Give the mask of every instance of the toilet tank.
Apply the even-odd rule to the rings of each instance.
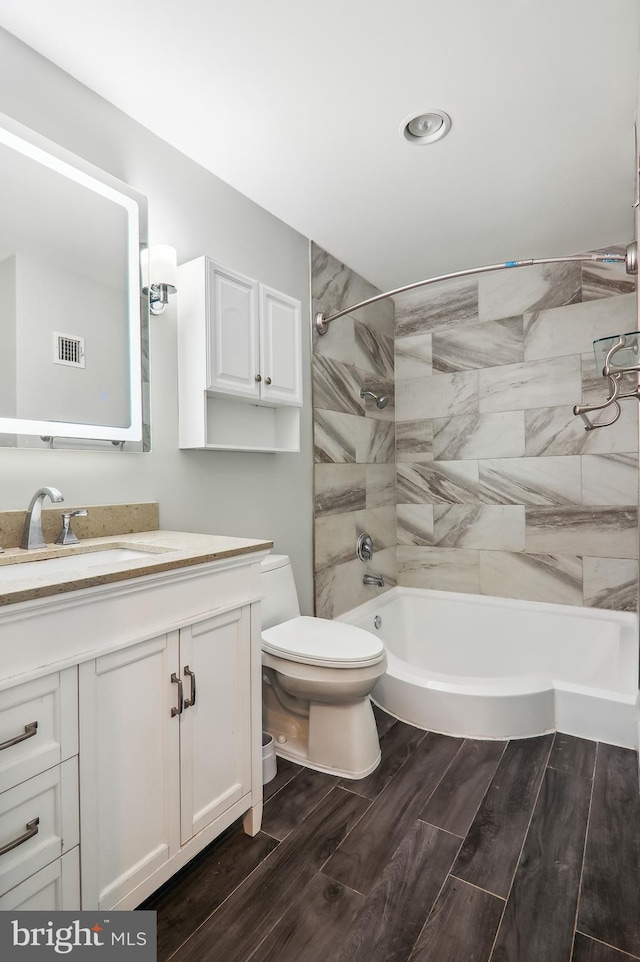
[[[300,615],[299,605],[295,583],[289,557],[285,555],[271,554],[262,560],[261,567],[260,585],[263,595],[261,610],[262,629],[266,629],[282,623]]]

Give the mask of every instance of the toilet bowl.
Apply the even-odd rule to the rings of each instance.
[[[373,771],[380,761],[379,742],[369,694],[386,669],[386,650],[378,637],[355,626],[300,615],[296,590],[288,555],[269,555],[261,564],[262,607],[263,729],[274,737],[277,754],[309,768],[349,778],[361,778]]]

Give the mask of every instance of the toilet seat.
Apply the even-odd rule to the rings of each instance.
[[[378,663],[385,657],[385,649],[379,638],[358,627],[314,617],[300,616],[265,630],[262,634],[262,647],[265,652],[287,660],[320,667],[347,668],[367,667]]]

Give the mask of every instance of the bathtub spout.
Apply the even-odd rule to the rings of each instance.
[[[385,583],[383,578],[381,575],[365,574],[363,577],[363,584],[369,586],[384,587]]]

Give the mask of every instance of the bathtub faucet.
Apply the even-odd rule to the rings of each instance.
[[[363,577],[363,584],[369,586],[384,587],[385,583],[383,577],[380,575],[369,574],[365,573]]]

